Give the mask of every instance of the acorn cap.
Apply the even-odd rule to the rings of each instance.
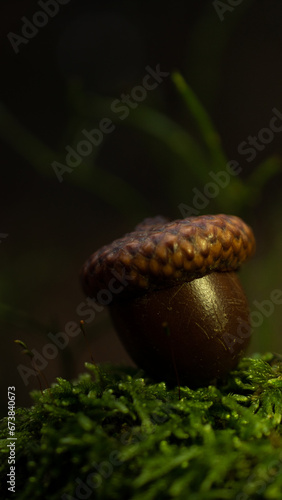
[[[169,287],[185,282],[189,282],[215,271],[219,272],[234,271],[238,269],[244,261],[251,257],[255,251],[255,239],[251,228],[236,216],[219,214],[221,215],[206,215],[168,222],[165,218],[160,216],[145,220],[130,233],[95,252],[86,262],[82,270],[82,284],[86,295],[93,297],[102,289],[107,289],[114,278],[124,284],[122,295],[126,293],[147,291]]]

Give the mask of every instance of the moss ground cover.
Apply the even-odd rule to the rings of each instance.
[[[166,499],[215,500],[281,499],[282,485],[282,358],[271,354],[243,359],[235,370],[219,385],[192,390],[181,386],[179,399],[178,388],[167,388],[164,383],[155,384],[137,370],[107,366],[98,368],[91,364],[86,364],[86,372],[75,381],[60,379],[50,388],[33,393],[34,405],[30,408],[16,408],[16,494],[10,494],[7,489],[8,455],[7,418],[0,421],[0,456],[1,498],[64,500],[96,498],[101,499],[123,499],[141,500]]]

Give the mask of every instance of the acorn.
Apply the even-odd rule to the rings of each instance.
[[[255,253],[255,239],[251,228],[236,216],[219,214],[193,217],[171,222],[161,216],[147,219],[136,227],[134,231],[95,252],[86,262],[82,270],[82,285],[86,295],[93,298],[113,286],[113,280],[119,281],[118,291],[109,305],[110,314],[116,330],[125,348],[135,363],[154,379],[164,381],[170,384],[178,384],[196,387],[207,385],[225,377],[230,370],[234,369],[250,343],[251,331],[248,302],[238,277],[238,268]]]

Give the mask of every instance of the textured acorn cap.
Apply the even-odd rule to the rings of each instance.
[[[255,251],[255,239],[251,228],[236,216],[219,214],[221,215],[206,215],[168,222],[165,218],[159,216],[151,219],[146,219],[130,233],[95,252],[86,262],[82,270],[82,284],[86,295],[94,297],[101,289],[107,289],[110,283],[120,281],[124,286],[122,296],[126,293],[147,291],[151,289],[160,289],[191,281],[214,271],[219,272],[234,271],[238,269],[244,261],[251,257]]]

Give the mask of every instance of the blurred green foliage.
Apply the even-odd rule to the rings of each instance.
[[[187,186],[204,186],[211,180],[209,174],[225,171],[228,162],[218,133],[208,114],[191,88],[179,72],[175,72],[170,76],[187,110],[187,114],[194,124],[194,130],[190,132],[163,112],[143,104],[135,109],[124,122],[124,126],[136,130],[136,134],[143,133],[153,139],[162,148],[167,151],[170,165],[159,164],[157,155],[155,161],[156,168],[165,180],[168,205],[173,207],[188,197]],[[149,207],[148,203],[142,194],[124,179],[98,166],[96,162],[100,149],[108,146],[101,140],[101,145],[95,147],[91,153],[85,157],[74,175],[65,175],[63,179],[91,192],[97,197],[130,218],[127,207],[134,206],[134,217],[145,215]],[[262,162],[243,180],[238,176],[232,176],[227,186],[220,190],[219,194],[211,199],[213,208],[228,213],[243,214],[250,206],[254,209],[261,196],[262,189],[268,181],[281,171],[281,158],[273,156]],[[59,155],[24,127],[2,104],[0,111],[0,133],[33,167],[41,176],[54,177],[55,173],[51,165],[57,157],[65,165],[65,156]],[[112,99],[85,95],[78,86],[76,100],[80,103],[73,106],[81,113],[76,122],[76,129],[68,144],[75,150],[82,129],[92,128],[94,112],[108,117],[113,122],[120,122],[120,117],[111,110]]]

